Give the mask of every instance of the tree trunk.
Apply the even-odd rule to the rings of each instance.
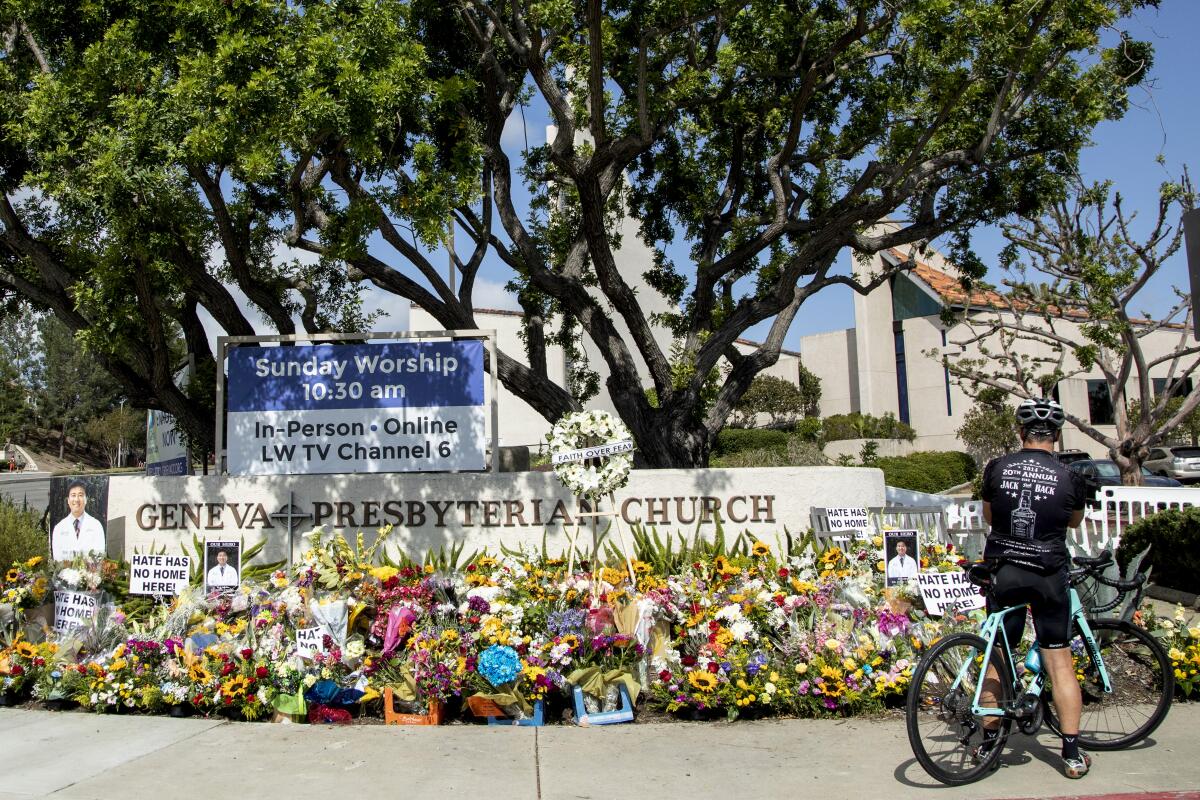
[[[631,429],[638,448],[635,452],[635,464],[640,468],[666,469],[673,468],[702,468],[707,466],[710,453],[710,447],[707,431],[702,424],[690,424],[662,415],[655,415],[640,429]]]
[[[65,434],[66,422],[64,421],[61,425],[59,430],[60,436],[58,457],[60,461],[64,459],[65,447]]]
[[[1141,467],[1141,461],[1131,456],[1122,455],[1118,452],[1111,453],[1113,459],[1120,469],[1123,486],[1142,486],[1144,482]]]

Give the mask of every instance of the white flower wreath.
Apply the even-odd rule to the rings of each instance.
[[[551,456],[589,447],[611,444],[631,439],[631,433],[621,421],[606,411],[594,410],[567,414],[556,423],[547,437]],[[632,466],[633,457],[631,452],[619,452],[592,459],[555,464],[554,471],[565,487],[577,496],[595,497],[609,493],[626,486]]]

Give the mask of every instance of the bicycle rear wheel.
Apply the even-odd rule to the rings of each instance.
[[[983,718],[973,714],[971,708],[975,690],[984,673],[983,657],[986,650],[986,641],[977,635],[962,633],[946,637],[932,646],[921,660],[913,674],[907,697],[906,710],[907,733],[915,757],[928,774],[944,784],[959,785],[974,782],[989,773],[998,760],[1011,726],[1011,720],[1000,718],[1000,739],[986,754],[978,755],[977,749],[983,740]],[[1002,657],[994,649],[991,659],[997,678],[990,681],[994,698],[984,705],[995,707],[1012,707],[1014,689]]]
[[[1076,625],[1071,643],[1077,677],[1080,681],[1083,701],[1079,739],[1080,746],[1096,750],[1116,750],[1136,744],[1155,730],[1168,713],[1174,692],[1174,677],[1166,651],[1146,630],[1123,620],[1113,619],[1087,620],[1096,640],[1113,689],[1112,694],[1105,694],[1099,672]],[[1059,716],[1053,702],[1046,703],[1046,722],[1053,731],[1060,734]]]

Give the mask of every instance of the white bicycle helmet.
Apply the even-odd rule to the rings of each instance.
[[[1015,414],[1018,425],[1025,430],[1037,433],[1055,433],[1061,430],[1065,421],[1065,416],[1061,405],[1057,401],[1047,398],[1030,398],[1023,401],[1018,407]]]

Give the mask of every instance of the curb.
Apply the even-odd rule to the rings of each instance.
[[[1200,610],[1200,595],[1177,590],[1151,583],[1146,588],[1146,596],[1165,602],[1182,605],[1193,609]]]

